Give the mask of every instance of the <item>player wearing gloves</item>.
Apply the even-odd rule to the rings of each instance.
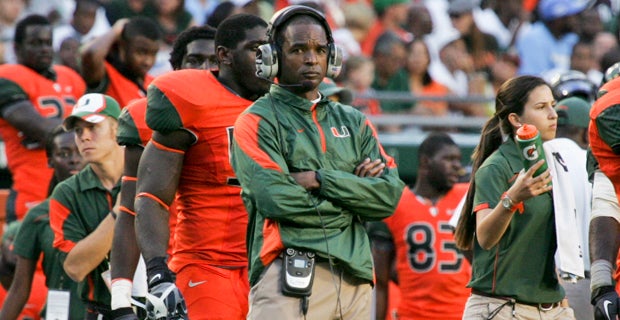
[[[152,134],[152,130],[145,124],[146,98],[133,101],[124,108],[119,119],[119,129],[117,135],[117,142],[125,147],[125,165],[122,182],[121,193],[121,206],[115,224],[115,234],[111,253],[112,293],[111,309],[116,310],[117,319],[138,319],[132,308],[132,294],[139,290],[134,290],[132,281],[139,259],[140,254],[135,234],[134,215],[134,203],[138,162],[142,153]],[[170,62],[174,70],[185,69],[210,69],[218,67],[211,64],[215,57],[214,43],[215,29],[208,26],[190,28],[180,34],[176,40],[170,55]],[[176,205],[170,205],[170,230],[173,231],[176,224]],[[174,239],[171,235],[167,254],[172,254]],[[139,272],[145,272],[141,268]]]
[[[220,72],[214,73],[204,70],[179,70],[157,77],[148,89],[146,123],[154,132],[142,155],[138,169],[137,194],[135,203],[138,244],[147,263],[148,287],[147,311],[149,319],[189,317],[193,320],[206,319],[245,319],[248,308],[248,295],[247,258],[245,241],[247,214],[240,196],[240,189],[229,161],[229,152],[233,124],[238,115],[257,98],[266,92],[269,83],[255,77],[255,65],[256,47],[266,42],[266,23],[257,16],[242,14],[229,17],[217,27],[215,43]],[[175,235],[175,250],[168,264],[165,257],[169,237],[168,208],[176,194],[178,219]],[[168,266],[176,273],[176,285]],[[183,297],[188,308],[185,312]]]
[[[592,211],[589,236],[590,243],[592,303],[595,309],[594,314],[596,320],[615,320],[620,313],[620,299],[613,282],[614,266],[620,246],[620,209],[618,205],[620,197],[620,133],[617,125],[620,120],[620,92],[614,90],[620,83],[620,78],[615,78],[602,86],[599,91],[599,99],[594,103],[590,112],[589,138],[592,153],[596,158],[600,169],[594,172]]]

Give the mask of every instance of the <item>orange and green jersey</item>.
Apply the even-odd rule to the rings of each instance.
[[[471,290],[466,287],[471,275],[471,266],[456,247],[452,229],[448,223],[459,202],[467,191],[468,184],[457,184],[435,205],[424,199],[419,198],[412,192],[405,192],[394,214],[384,220],[390,231],[396,250],[396,262],[401,298],[397,313],[401,318],[425,320],[438,319],[461,319],[466,302]]]
[[[35,109],[42,117],[63,119],[70,114],[73,106],[78,98],[82,96],[86,88],[84,81],[76,72],[69,68],[62,66],[54,66],[50,75],[46,77],[25,66],[8,64],[0,66],[0,110],[17,102],[26,100],[31,102]],[[42,143],[30,139],[4,119],[0,118],[0,135],[4,141],[8,166],[13,178],[13,184],[12,189],[17,193],[14,208],[17,220],[21,220],[29,209],[35,206],[47,197],[49,184],[52,176],[52,169],[48,168],[47,159]]]
[[[101,84],[96,88],[89,89],[89,91],[97,92],[106,94],[114,98],[122,108],[126,106],[134,100],[146,97],[146,89],[153,79],[153,77],[147,74],[144,79],[142,84],[139,84],[126,77],[122,74],[110,63],[106,61],[104,64],[105,65],[106,77],[103,79]]]
[[[126,106],[124,107],[118,120],[119,124],[117,134],[117,141],[119,145],[133,145],[145,147],[152,135],[153,130],[149,128],[146,124],[145,118],[147,102],[147,98],[142,98],[134,100]],[[174,202],[169,206],[170,235],[169,241],[168,254],[171,255],[173,251],[174,241],[174,232],[176,225],[176,203]]]
[[[183,166],[177,192],[177,219],[175,251],[169,265],[173,271],[177,271],[185,265],[194,263],[229,266],[247,266],[245,239],[248,217],[240,195],[241,191],[230,163],[229,153],[232,136],[233,125],[238,115],[251,104],[251,101],[241,98],[222,85],[211,72],[204,70],[179,70],[162,75],[155,79],[149,88],[146,122],[150,128],[164,134],[181,129],[191,132],[196,138],[195,143],[185,152]]]

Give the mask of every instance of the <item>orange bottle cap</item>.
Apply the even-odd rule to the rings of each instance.
[[[538,133],[538,132],[537,128],[533,125],[528,124],[524,124],[524,125],[519,128],[518,128],[516,133],[519,139],[526,140],[534,138]]]

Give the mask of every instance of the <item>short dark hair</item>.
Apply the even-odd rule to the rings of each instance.
[[[185,30],[179,34],[177,38],[174,42],[169,61],[173,69],[176,70],[181,68],[183,58],[187,53],[187,45],[192,42],[196,40],[202,39],[207,40],[215,40],[216,29],[208,25],[204,25],[200,26],[191,27]]]
[[[405,43],[395,32],[391,31],[386,31],[379,36],[376,41],[375,45],[373,49],[372,56],[375,57],[381,54],[388,54],[392,52],[395,45],[400,45],[405,47]]]
[[[246,38],[246,31],[259,26],[267,28],[268,24],[263,19],[257,16],[249,14],[236,14],[227,18],[218,26],[215,38],[215,45],[216,49],[220,46],[228,48],[234,48]]]
[[[50,21],[45,17],[41,15],[34,14],[27,16],[18,22],[15,28],[14,39],[14,43],[18,45],[22,45],[25,37],[26,28],[30,26],[37,25],[51,26]]]
[[[321,26],[324,30],[327,36],[330,31],[325,29],[321,21],[319,21],[317,17],[307,14],[298,14],[300,15],[295,15],[290,18],[279,26],[274,31],[273,40],[275,45],[279,48],[281,48],[284,41],[284,32],[289,25],[294,24],[315,24]]]
[[[445,146],[456,146],[456,144],[452,138],[446,133],[442,132],[432,132],[426,137],[420,145],[418,152],[418,160],[425,156],[429,158],[434,156]]]
[[[151,40],[158,41],[162,39],[162,33],[158,25],[150,18],[141,16],[137,16],[131,18],[128,23],[124,27],[121,36],[123,40],[129,40],[138,36],[143,36]]]
[[[45,150],[47,158],[49,159],[53,156],[54,148],[55,146],[54,141],[56,137],[67,132],[68,131],[65,131],[62,125],[59,125],[55,127],[47,134],[45,144]]]

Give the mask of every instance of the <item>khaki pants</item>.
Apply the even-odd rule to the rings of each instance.
[[[281,285],[281,271],[282,259],[278,258],[267,267],[259,281],[251,288],[249,297],[250,307],[247,319],[256,320],[271,319],[276,320],[280,319],[291,320],[299,319],[320,320],[341,319],[341,314],[343,319],[367,320],[371,319],[371,310],[372,296],[370,283],[346,275],[338,266],[334,266],[332,275],[328,263],[320,262],[316,264],[312,290],[312,294],[309,299],[309,305],[306,317],[301,313],[301,298],[282,296]],[[339,295],[341,308],[337,306]],[[338,296],[337,286],[340,292]]]
[[[545,311],[541,310],[537,307],[528,305],[507,303],[502,299],[488,297],[472,294],[469,298],[466,304],[463,316],[463,320],[478,320],[482,319],[505,320],[575,320],[574,314],[572,309],[568,307],[556,307],[550,310]],[[497,314],[493,317],[489,317],[493,313]],[[513,313],[514,306],[514,315]]]

